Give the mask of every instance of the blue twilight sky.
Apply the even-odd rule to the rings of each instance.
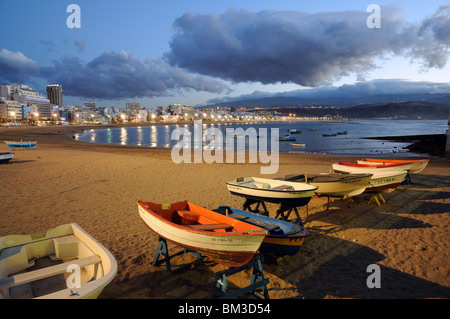
[[[147,108],[178,103],[186,105],[199,105],[238,98],[307,92],[312,95],[338,91],[342,94],[373,94],[403,92],[450,92],[450,2],[438,0],[398,2],[394,1],[328,0],[311,1],[289,0],[241,0],[237,1],[185,0],[155,1],[151,0],[108,1],[104,0],[0,0],[0,26],[3,31],[0,46],[0,83],[26,83],[44,95],[47,83],[58,83],[64,86],[64,104],[77,104],[93,100],[102,106],[124,106],[125,102],[138,101]],[[367,28],[367,18],[372,14],[365,9],[371,4],[380,5],[381,28]],[[66,22],[72,12],[65,12],[71,3],[80,6],[80,28],[69,28]]]

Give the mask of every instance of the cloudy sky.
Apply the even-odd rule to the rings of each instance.
[[[354,94],[375,94],[389,92],[450,92],[450,5],[448,0],[411,1],[397,2],[393,1],[331,0],[306,1],[296,0],[242,0],[238,1],[184,0],[131,0],[127,1],[85,0],[1,0],[0,5],[0,26],[3,30],[0,45],[0,83],[26,83],[44,95],[47,83],[58,83],[64,86],[64,104],[77,104],[92,100],[103,106],[124,106],[125,102],[138,101],[147,108],[178,103],[186,105],[200,105],[213,101],[228,100],[244,96],[252,97],[304,90],[310,94],[320,94],[331,89]],[[368,28],[367,20],[372,13],[366,11],[370,4],[380,5],[380,28]],[[72,9],[67,12],[69,4],[77,4],[80,9],[80,28],[68,28],[67,20],[75,22]]]

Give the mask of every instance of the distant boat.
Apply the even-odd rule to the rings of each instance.
[[[161,237],[179,246],[208,256],[219,263],[228,267],[238,267],[247,264],[254,256],[258,250],[264,238],[268,233],[265,229],[243,222],[185,201],[168,204],[160,204],[149,202],[138,202],[138,211],[141,219],[145,225]]]
[[[331,134],[322,134],[323,137],[333,137],[338,135],[334,133],[329,133]]]
[[[19,149],[30,149],[36,145],[38,143],[35,141],[5,141],[5,142],[9,148],[10,147],[12,150]]]
[[[356,161],[360,164],[375,165],[397,164],[405,164],[411,163],[410,172],[411,173],[418,173],[422,171],[428,164],[430,159],[426,159],[414,160],[415,159],[407,160],[385,159],[364,158],[364,159],[360,161]]]
[[[347,131],[343,131],[341,132],[337,132],[337,135],[347,135]]]
[[[301,148],[305,148],[306,144],[304,143],[291,143],[289,144],[293,147]]]
[[[287,175],[283,180],[295,182],[297,181],[310,184],[319,188],[314,192],[319,196],[342,197],[352,197],[360,194],[364,192],[368,186],[373,174],[368,173],[356,174],[341,174],[337,173],[331,174],[324,173],[326,174],[298,175]]]
[[[0,153],[0,164],[3,163],[8,163],[13,157],[15,153],[9,152],[4,152]]]
[[[281,204],[301,206],[307,205],[314,193],[317,187],[303,183],[293,182],[271,179],[252,177],[241,177],[227,183],[227,187],[231,194],[249,199],[265,202],[277,203]]]
[[[30,299],[34,298],[47,299],[64,299],[97,298],[103,290],[114,278],[118,269],[117,263],[114,257],[106,248],[77,225],[73,223],[59,226],[45,232],[29,235],[9,235],[0,238],[0,298],[13,299]],[[68,287],[68,275],[77,273],[72,270],[78,268],[80,276],[79,281],[74,280],[75,288]]]
[[[295,141],[296,139],[296,137],[293,137],[289,135],[287,135],[279,137],[279,141]]]
[[[290,129],[288,130],[290,134],[301,134],[302,131],[297,129]]]
[[[290,255],[294,255],[298,252],[304,241],[305,237],[309,236],[309,231],[297,224],[246,211],[226,206],[220,206],[215,210],[219,213],[238,220],[266,229],[269,233],[264,239],[259,249],[264,255],[269,254],[279,256]]]
[[[318,131],[318,128],[312,128],[310,129],[308,130],[310,131]]]
[[[382,165],[384,164],[378,165],[372,165],[353,163],[342,162],[332,163],[333,170],[337,173],[371,173],[373,174],[381,172],[392,171],[404,171],[402,170],[408,171],[411,167],[412,163],[397,163]]]

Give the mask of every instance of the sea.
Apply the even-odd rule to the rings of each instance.
[[[192,149],[200,147],[226,151],[232,148],[239,150],[255,150],[255,144],[257,149],[275,150],[272,146],[272,134],[274,134],[274,142],[278,143],[278,152],[284,153],[326,154],[343,155],[365,155],[418,156],[404,148],[411,143],[371,139],[365,138],[376,137],[445,134],[448,127],[447,120],[382,120],[302,121],[251,122],[245,123],[221,123],[197,125],[195,130],[194,124],[183,124],[149,125],[133,127],[123,127],[87,130],[74,136],[76,140],[86,142],[116,145],[125,145],[152,148],[172,148],[176,146],[181,147],[191,143]],[[240,131],[249,133],[256,132],[253,136],[257,136],[256,140],[242,135],[227,141],[227,134],[234,134]],[[279,137],[288,135],[295,140],[285,141],[275,139],[277,133]],[[298,133],[289,133],[296,129]],[[244,142],[239,142],[241,137]]]

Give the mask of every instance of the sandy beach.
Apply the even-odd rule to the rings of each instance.
[[[138,216],[136,202],[140,200],[166,203],[187,200],[210,209],[223,205],[242,208],[244,200],[229,193],[225,183],[240,176],[259,176],[261,164],[175,164],[171,159],[169,150],[92,144],[74,141],[71,135],[89,127],[81,126],[0,128],[0,152],[10,151],[3,140],[37,140],[38,144],[31,150],[16,150],[14,159],[8,164],[0,165],[0,236],[40,232],[65,223],[77,223],[110,250],[117,260],[119,267],[118,275],[99,297],[111,299],[148,298],[152,299],[169,298],[207,299],[213,297],[214,273],[223,270],[223,266],[209,260],[197,263],[187,270],[176,273],[165,272],[165,267],[151,265],[158,245],[157,236],[143,225]],[[334,298],[450,298],[450,241],[449,235],[450,213],[450,160],[440,157],[431,157],[430,163],[424,171],[412,175],[412,184],[402,185],[395,191],[384,195],[387,203],[381,206],[367,203],[371,196],[364,194],[355,199],[355,206],[346,214],[340,211],[340,201],[332,202],[327,211],[327,199],[314,196],[308,206],[308,218],[304,226],[312,233],[296,255],[264,261],[264,276],[270,280],[268,287],[270,299],[301,298],[311,299]],[[341,160],[354,161],[358,158],[318,155],[280,154],[280,167],[277,173],[267,177],[280,177],[288,174],[330,172],[331,163]],[[372,264],[380,265],[381,272],[381,288],[368,288],[366,282],[369,275],[366,268]],[[229,277],[230,289],[247,285],[251,275],[249,270]],[[174,264],[191,261],[192,257],[188,254],[173,259]],[[277,205],[267,205],[271,215],[275,215]],[[306,219],[306,206],[298,209],[302,217]],[[170,252],[177,252],[180,248],[169,245]]]

